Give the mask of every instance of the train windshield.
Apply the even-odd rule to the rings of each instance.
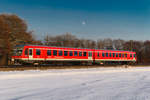
[[[22,51],[24,50],[20,49],[14,49],[13,55],[16,56],[21,56],[22,55]]]

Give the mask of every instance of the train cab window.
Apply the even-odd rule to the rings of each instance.
[[[82,56],[82,52],[79,52],[79,56]]]
[[[121,57],[121,53],[119,53],[119,57]]]
[[[136,54],[134,54],[134,57],[136,57]]]
[[[14,49],[13,54],[15,56],[21,56],[23,51],[22,49]]]
[[[51,50],[47,50],[47,56],[51,56]]]
[[[88,55],[90,57],[92,57],[92,52],[89,52]]]
[[[64,56],[68,56],[68,51],[64,51]]]
[[[74,51],[74,56],[78,56],[78,52],[76,51]]]
[[[73,52],[71,50],[69,53],[69,56],[73,56]]]
[[[59,54],[60,57],[61,55],[62,57],[63,53],[60,49]]]
[[[36,49],[36,55],[41,55],[41,50],[40,49]]]
[[[106,53],[106,57],[108,57],[108,53]]]
[[[83,56],[86,56],[87,54],[87,52],[83,52]]]
[[[105,57],[105,53],[102,53],[102,57]]]
[[[116,53],[116,57],[118,57],[118,53]]]
[[[115,53],[113,53],[113,57],[115,57]]]
[[[57,56],[57,50],[53,50],[53,56]]]
[[[22,55],[23,50],[22,49],[18,49],[16,50],[15,51],[15,55],[20,56]]]
[[[28,55],[28,48],[26,48],[25,51],[25,55]]]
[[[111,57],[111,53],[109,53],[109,57]]]

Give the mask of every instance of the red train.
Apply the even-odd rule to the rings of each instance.
[[[104,64],[108,63],[126,64],[133,62],[133,63],[136,62],[136,53],[131,51],[126,51],[112,50],[108,50],[90,49],[86,49],[72,48],[56,47],[42,46],[30,45],[26,45],[24,46],[18,46],[14,51],[14,56],[12,56],[12,61],[16,63],[22,63],[20,64],[30,63],[34,64],[49,63],[60,63],[65,64],[63,63],[82,64]]]

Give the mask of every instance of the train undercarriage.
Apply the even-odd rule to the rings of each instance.
[[[45,61],[41,60],[42,61],[38,60],[39,61],[35,60],[28,60],[14,59],[16,60],[12,60],[11,63],[13,65],[17,64],[24,65],[44,65],[42,64],[47,65],[45,64],[52,65],[61,65],[59,66],[69,65],[73,66],[74,65],[90,65],[88,66],[93,65],[102,65],[100,66],[109,65],[134,65],[137,63],[134,61],[66,61],[68,60],[64,61],[59,60],[61,61],[57,60],[58,61],[49,61],[43,60]]]

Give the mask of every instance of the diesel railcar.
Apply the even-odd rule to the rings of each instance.
[[[59,64],[57,63],[66,64],[68,63],[73,64],[113,64],[124,64],[135,63],[136,61],[136,52],[130,51],[111,50],[107,50],[91,49],[74,48],[58,47],[45,46],[29,45],[26,45],[22,46],[17,46],[14,50],[14,54],[12,57],[12,62],[16,63],[25,64],[40,64],[44,63]]]

